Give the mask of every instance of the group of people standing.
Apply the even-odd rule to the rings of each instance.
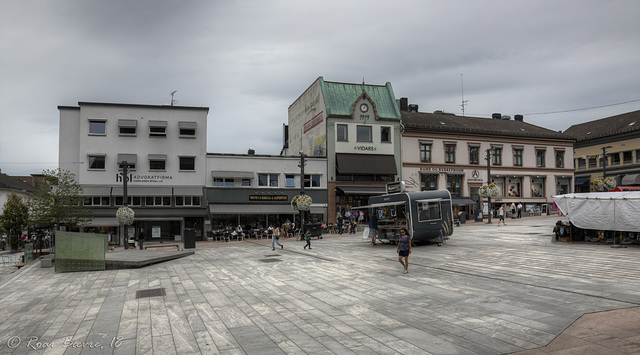
[[[511,217],[512,219],[517,218],[521,218],[522,210],[522,203],[519,202],[517,206],[513,201],[510,206],[511,212]],[[501,221],[505,226],[506,224],[505,219],[507,211],[506,210],[506,204],[502,204],[498,211],[498,215],[499,219],[498,226],[500,226]],[[517,210],[517,214],[516,216],[516,212]]]

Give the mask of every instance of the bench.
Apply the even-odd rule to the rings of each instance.
[[[154,244],[152,245],[144,246],[144,248],[145,250],[151,248],[171,247],[174,247],[174,245],[177,249],[177,251],[180,251],[180,245],[178,244]]]

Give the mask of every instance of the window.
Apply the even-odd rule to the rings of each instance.
[[[422,202],[418,202],[418,219],[420,222],[434,220],[438,220],[442,219],[441,212],[441,205],[440,201],[424,201]]]
[[[564,150],[556,150],[555,152],[556,168],[564,168]]]
[[[136,196],[127,196],[128,206],[141,206],[142,204],[142,197]],[[121,196],[116,196],[115,199],[115,206],[122,206],[123,204],[123,197]]]
[[[278,174],[258,174],[258,186],[262,186],[277,187],[278,185]]]
[[[84,197],[83,202],[84,206],[110,206],[110,197],[101,197],[95,196],[93,197]]]
[[[579,158],[578,157],[577,162],[578,169],[586,169],[586,160],[583,158]],[[590,159],[590,166],[591,164],[591,157]],[[593,158],[594,160],[596,159],[594,158]],[[595,165],[595,162],[594,163]]]
[[[188,122],[180,121],[179,124],[179,137],[182,138],[195,138],[196,136],[196,128],[197,126],[196,122]]]
[[[105,155],[89,155],[88,158],[89,169],[96,170],[104,170],[105,168],[105,159],[106,159]]]
[[[513,165],[516,166],[522,166],[523,164],[523,149],[517,148],[519,149],[514,149],[513,154]]]
[[[231,178],[214,178],[214,186],[235,186],[235,179]]]
[[[620,153],[618,152],[614,153],[609,153],[609,154],[611,158],[611,165],[620,165]]]
[[[461,197],[462,195],[462,181],[463,175],[447,175],[447,190],[450,192],[452,197]]]
[[[247,186],[245,187],[251,186],[251,180],[249,179],[242,179],[242,186]]]
[[[445,163],[451,164],[455,164],[455,152],[456,146],[451,144],[447,144],[446,146],[445,144]]]
[[[136,170],[136,165],[135,161],[133,162],[127,162],[127,170],[129,171]],[[120,163],[118,165],[118,170],[121,171],[123,170],[124,166],[124,164]]]
[[[391,143],[391,128],[389,127],[381,127],[381,142],[384,143]]]
[[[321,175],[305,175],[304,178],[304,186],[307,187],[320,187],[320,179]]]
[[[589,157],[588,160],[589,164],[589,168],[597,168],[597,161],[596,157]],[[584,159],[582,159],[583,161],[583,166],[584,164]],[[580,167],[583,168],[585,168],[585,166]]]
[[[106,135],[106,120],[89,120],[89,135]]]
[[[145,205],[148,206],[171,206],[171,197],[167,196],[147,196],[149,197],[145,197]]]
[[[337,140],[340,141],[348,141],[348,125],[344,124],[337,124]]]
[[[469,149],[469,164],[475,165],[479,165],[479,147],[477,146],[470,146]]]
[[[137,121],[135,120],[129,120],[121,119],[119,120],[118,121],[119,131],[119,135],[122,136],[136,136]]]
[[[175,205],[180,207],[187,206],[200,206],[201,202],[200,203],[201,199],[199,196],[175,196]]]
[[[159,137],[163,138],[166,137],[167,132],[166,134],[167,122],[165,121],[149,121],[149,136],[152,137]]]
[[[426,163],[431,163],[431,144],[429,143],[422,143],[420,144],[421,154],[421,162]]]
[[[636,163],[640,163],[640,149],[636,150],[635,149],[636,159]]]
[[[632,151],[624,151],[626,152],[622,152],[623,156],[623,164],[630,164],[633,162]]]
[[[536,166],[539,167],[545,167],[545,158],[546,150],[542,149],[536,149]]]
[[[357,126],[357,141],[360,142],[372,142],[372,127],[370,126]]]
[[[493,150],[492,155],[492,164],[497,166],[501,166],[502,164],[502,147],[492,147],[491,149]]]
[[[425,191],[436,190],[438,189],[438,175],[436,174],[421,174],[421,191]]]
[[[285,174],[285,186],[288,187],[294,187],[295,185],[295,175],[291,174],[287,174],[286,176]]]
[[[179,170],[184,171],[195,171],[195,157],[180,157],[179,160]]]
[[[153,171],[162,171],[166,170],[166,160],[160,160],[150,159],[149,162],[149,169]]]

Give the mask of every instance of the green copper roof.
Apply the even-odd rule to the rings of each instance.
[[[383,86],[379,85],[360,84],[329,82],[325,82],[322,77],[319,77],[328,117],[334,116],[351,116],[355,101],[362,95],[363,89],[375,104],[379,119],[392,120],[401,120],[401,115],[398,107],[396,103],[395,96],[390,81]]]

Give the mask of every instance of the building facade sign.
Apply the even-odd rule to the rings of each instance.
[[[172,175],[166,175],[162,174],[158,175],[150,174],[129,174],[128,177],[127,182],[132,183],[163,183],[170,182],[174,179]],[[123,183],[123,174],[121,173],[116,174],[115,183]]]
[[[288,196],[286,195],[250,195],[249,198],[250,201],[288,201]]]

